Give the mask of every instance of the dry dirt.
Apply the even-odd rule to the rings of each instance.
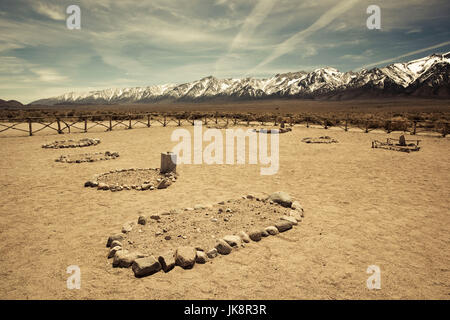
[[[170,150],[176,143],[169,140],[173,128],[154,127],[101,133],[64,135],[64,139],[101,138],[102,144],[88,148],[90,153],[110,149],[120,152],[120,159],[70,165],[53,161],[61,154],[74,152],[68,149],[46,150],[40,145],[54,140],[56,136],[13,137],[0,139],[2,154],[0,158],[0,299],[297,299],[413,299],[450,298],[450,161],[450,138],[421,137],[421,151],[410,154],[371,148],[371,139],[385,140],[389,136],[398,138],[399,134],[349,132],[297,127],[290,133],[280,136],[280,169],[277,175],[260,176],[260,165],[181,165],[177,169],[181,177],[168,189],[149,192],[101,192],[82,185],[95,174],[118,168],[145,167],[160,167],[160,153]],[[212,203],[250,193],[269,193],[282,190],[287,192],[301,203],[305,210],[305,218],[299,227],[279,235],[270,237],[190,270],[177,268],[166,274],[162,272],[138,280],[129,269],[112,268],[106,257],[105,243],[107,236],[120,230],[124,222],[172,208],[191,207],[198,203]],[[381,290],[368,290],[366,285],[368,265],[378,265],[381,269]],[[81,290],[68,290],[66,267],[77,264],[81,269]],[[306,144],[300,142],[302,138],[327,134],[338,140],[339,144]]]

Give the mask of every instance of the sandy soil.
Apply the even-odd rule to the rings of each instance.
[[[42,144],[54,140],[56,136],[13,137],[0,139],[2,154],[0,158],[0,299],[219,299],[362,299],[400,298],[407,299],[450,298],[450,183],[450,142],[449,138],[421,137],[421,151],[410,154],[370,148],[372,139],[384,140],[388,135],[384,133],[364,133],[297,128],[290,133],[280,135],[280,170],[276,176],[260,176],[260,165],[183,165],[177,168],[181,178],[168,189],[149,192],[101,192],[82,185],[95,174],[118,168],[137,167],[160,167],[160,153],[170,150],[175,143],[170,141],[171,128],[125,130],[101,133],[64,135],[65,139],[89,137],[102,139],[101,145],[85,148],[83,152],[95,152],[110,149],[120,152],[120,157],[114,161],[103,161],[73,165],[55,162],[56,158],[73,150],[48,150],[41,148]],[[161,273],[137,280],[129,269],[114,269],[106,258],[105,243],[107,236],[120,230],[124,222],[172,208],[187,207],[200,203],[212,203],[250,193],[268,193],[280,190],[286,191],[299,200],[305,210],[305,218],[301,225],[288,232],[253,243],[238,251],[187,271],[177,267],[168,274]],[[81,269],[81,290],[68,290],[66,267],[77,264]],[[368,265],[378,265],[381,269],[381,290],[366,289]],[[327,134],[337,139],[339,144],[306,144],[300,142],[302,138]]]

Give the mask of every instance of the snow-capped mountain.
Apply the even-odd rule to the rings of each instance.
[[[254,99],[291,97],[295,98],[324,99],[349,99],[359,97],[388,96],[400,95],[450,97],[450,53],[436,54],[404,63],[395,63],[382,68],[376,68],[369,70],[364,69],[358,72],[340,72],[336,69],[329,67],[317,69],[311,72],[293,72],[281,74],[265,79],[248,78],[240,79],[218,79],[212,76],[206,77],[196,81],[182,84],[169,84],[144,87],[117,89],[108,89],[83,93],[69,93],[56,97],[38,100],[30,103],[36,105],[76,104],[112,104],[135,103],[148,103],[165,100],[170,101],[202,101],[214,99]]]

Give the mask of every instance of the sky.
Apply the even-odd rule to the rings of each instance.
[[[450,1],[442,0],[217,0],[150,0],[146,1],[116,0],[45,1],[33,0],[0,0],[0,99],[8,100],[13,99],[25,103],[66,93],[114,88],[146,86],[169,83],[184,83],[212,75],[218,78],[269,77],[279,73],[299,71],[308,71],[327,66],[335,67],[342,72],[383,66],[395,62],[404,62],[436,53],[450,51]],[[70,15],[65,11],[69,5],[79,5],[81,12],[81,29],[69,30],[65,21]],[[370,15],[366,10],[372,4],[381,8],[381,29],[370,30],[365,23]]]

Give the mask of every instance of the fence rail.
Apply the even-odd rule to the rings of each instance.
[[[231,125],[244,125],[248,126],[257,124],[278,126],[283,122],[288,125],[303,125],[308,128],[313,125],[325,128],[335,127],[347,131],[351,128],[361,130],[366,133],[377,129],[381,129],[388,133],[395,131],[409,132],[412,136],[422,132],[432,132],[439,133],[444,137],[449,133],[450,125],[448,121],[426,121],[379,119],[365,119],[348,117],[336,117],[332,118],[314,115],[304,115],[282,116],[278,114],[264,115],[221,114],[217,113],[208,115],[179,115],[167,114],[135,113],[124,115],[110,114],[77,116],[71,117],[31,117],[19,119],[0,119],[0,133],[10,130],[16,130],[25,133],[30,136],[45,129],[49,129],[59,134],[70,133],[74,130],[87,133],[91,129],[100,127],[107,131],[112,131],[119,128],[128,129],[148,127],[159,124],[165,127],[172,124],[176,126],[193,125],[195,120],[201,120],[204,125],[212,124],[224,127]]]

